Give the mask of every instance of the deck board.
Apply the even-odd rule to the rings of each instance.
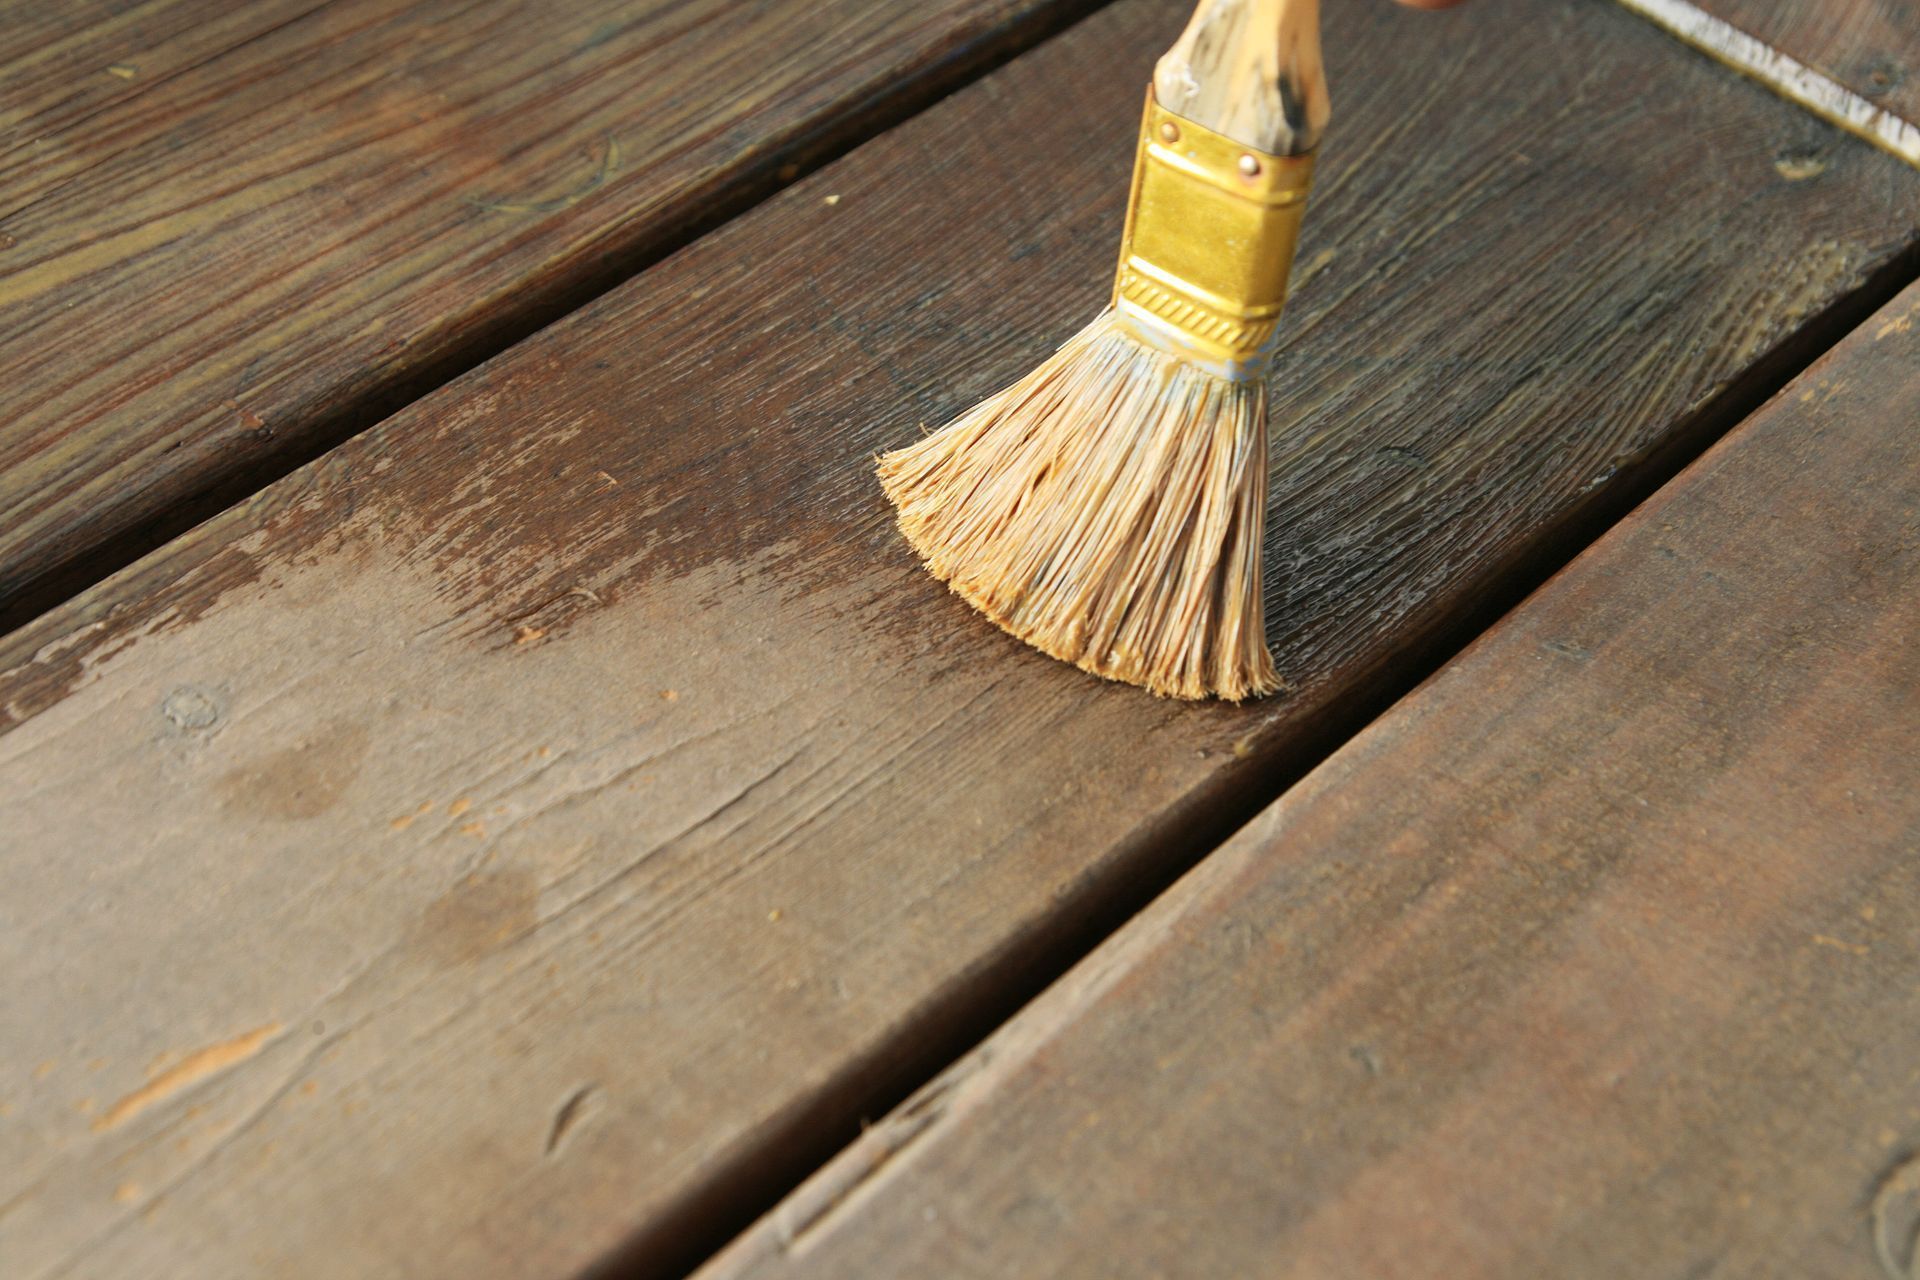
[[[1131,0],[1096,15],[0,643],[1,1065],[12,1159],[0,1167],[0,1247],[19,1275],[444,1272],[545,1278],[615,1254],[644,1266],[677,1255],[831,1151],[873,1108],[925,1077],[1098,922],[1176,873],[1511,585],[1700,438],[1773,352],[1910,260],[1920,174],[1694,57],[1627,13],[1583,0],[1511,0],[1436,16],[1371,4],[1329,13],[1328,46],[1341,111],[1307,227],[1276,404],[1269,617],[1292,697],[1243,709],[1169,704],[1090,679],[1007,640],[924,575],[892,530],[870,459],[1025,369],[1098,307],[1111,275],[1144,71],[1182,22],[1182,0]],[[1819,177],[1789,181],[1773,163],[1783,139],[1827,148]]]
[[[558,9],[526,0],[393,4],[386,0],[282,0],[246,5],[153,0],[132,5],[0,5],[0,205],[0,630],[194,522],[615,281],[684,234],[778,186],[783,172],[875,129],[894,103],[926,99],[1013,44],[1090,7],[1074,0],[846,0],[745,4],[732,0],[587,0]]]
[[[700,1276],[1400,1276],[1669,1280],[1714,1275],[1812,1280],[1911,1275],[1920,1210],[1920,985],[1920,650],[1920,299],[1915,286],[1416,693],[1367,729],[970,1056],[871,1131]]]

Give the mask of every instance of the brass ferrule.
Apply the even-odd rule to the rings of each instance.
[[[1114,307],[1147,341],[1179,354],[1227,379],[1240,380],[1262,376],[1271,355],[1314,166],[1314,153],[1283,157],[1248,148],[1161,108],[1149,88],[1114,296]]]

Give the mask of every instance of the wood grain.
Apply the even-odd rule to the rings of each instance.
[[[1611,5],[1532,0],[1429,16],[1388,5],[1339,6],[1326,30],[1346,141],[1324,154],[1276,386],[1268,617],[1296,696],[1245,710],[1168,704],[1091,680],[1006,638],[925,576],[891,527],[870,458],[1008,381],[1093,314],[1110,283],[1144,78],[1186,15],[1174,1],[1132,0],[1100,13],[0,644],[0,966],[0,1067],[12,1159],[0,1164],[0,1249],[18,1274],[564,1274],[611,1254],[658,1270],[851,1136],[861,1117],[933,1071],[1100,921],[1132,905],[1273,795],[1274,780],[1365,711],[1579,522],[1602,517],[1705,430],[1769,353],[1909,257],[1920,174],[1702,62]],[[1814,145],[1828,158],[1818,179],[1786,180],[1774,156]]]
[[[867,1135],[721,1258],[703,1277],[936,1275],[1607,1278],[1909,1276],[1920,1209],[1920,649],[1920,315],[1916,286],[1411,697],[1340,751],[1000,1032]]]
[[[66,147],[61,139],[89,118],[143,94],[177,76],[314,11],[326,0],[260,0],[239,6],[210,0],[149,0],[131,5],[88,2],[38,4],[13,1],[0,7],[0,159],[11,179],[23,169],[58,162]]]
[[[388,0],[287,0],[245,5],[156,1],[138,5],[0,5],[10,55],[0,61],[0,478],[0,629],[14,625],[98,560],[129,555],[257,487],[257,478],[349,434],[669,248],[689,224],[714,220],[867,129],[895,103],[925,99],[1001,49],[1089,7],[1074,0],[844,0],[747,5],[723,0],[583,0],[560,9],[530,0],[395,4]]]
[[[1920,165],[1920,0],[1824,0],[1817,5],[1788,0],[1622,0],[1626,5],[1731,66],[1757,78],[1811,110],[1871,140],[1916,165]]]

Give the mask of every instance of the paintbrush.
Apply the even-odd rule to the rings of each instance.
[[[879,474],[904,534],[934,574],[1006,631],[1089,672],[1175,697],[1241,700],[1283,687],[1264,640],[1261,557],[1267,483],[1266,374],[1328,102],[1320,54],[1317,0],[1203,0],[1184,32],[1155,68],[1140,136],[1117,278],[1110,306],[1034,371],[933,434],[879,459]]]

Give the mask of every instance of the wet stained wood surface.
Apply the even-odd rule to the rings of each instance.
[[[847,0],[744,4],[726,0],[589,0],[560,7],[519,0],[400,4],[387,0],[38,5],[0,4],[0,627],[16,624],[46,593],[86,572],[90,559],[186,526],[284,459],[305,457],[624,273],[695,224],[778,184],[783,170],[875,128],[891,103],[923,96],[1076,6],[1051,0]]]
[[[0,1168],[0,1248],[21,1277],[110,1272],[563,1274],[612,1251],[642,1266],[672,1254],[750,1186],[799,1177],[882,1100],[931,1073],[1082,929],[1173,875],[1499,594],[1515,575],[1708,428],[1731,385],[1912,246],[1920,174],[1694,56],[1624,11],[1579,0],[1521,0],[1429,16],[1386,5],[1339,6],[1326,33],[1340,114],[1308,221],[1276,395],[1268,610],[1291,697],[1241,709],[1170,704],[1090,679],[1010,642],[923,574],[892,531],[870,459],[1012,378],[1085,321],[1108,289],[1145,74],[1186,16],[1179,0],[1125,0],[934,108],[0,643],[0,964],[0,1070],[11,1159]],[[1815,147],[1827,161],[1815,178],[1785,176],[1776,157]]]
[[[1912,1274],[1920,1205],[1920,649],[1920,287],[1914,287],[1413,695],[1365,730],[1010,1023],[832,1163],[701,1276],[1403,1276],[1479,1278],[1902,1277]]]

